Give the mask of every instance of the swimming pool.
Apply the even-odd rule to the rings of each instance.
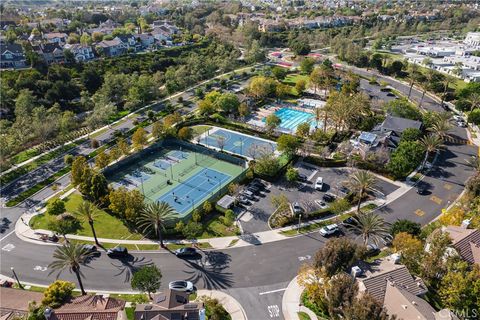
[[[293,109],[287,108],[281,108],[274,113],[281,119],[280,128],[291,132],[296,130],[297,126],[301,124],[301,123],[309,122],[312,128],[316,127],[316,122],[312,113],[305,112]],[[265,122],[265,119],[262,120]]]

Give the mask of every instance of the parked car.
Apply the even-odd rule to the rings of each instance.
[[[456,121],[463,121],[463,118],[461,116],[457,115],[453,115],[453,119]]]
[[[350,189],[345,186],[340,186],[339,191],[344,194],[347,195],[349,192],[350,194]]]
[[[187,292],[191,292],[195,291],[195,289],[193,283],[189,281],[185,281],[180,280],[176,281],[173,281],[169,283],[169,289],[174,290]]]
[[[351,226],[352,226],[356,224],[357,222],[355,218],[353,217],[349,217],[347,218],[341,222],[343,223],[341,224],[348,226],[346,227]]]
[[[253,180],[255,181],[251,182],[251,186],[252,185],[260,189],[265,189],[266,187],[266,185],[258,180]]]
[[[240,195],[237,199],[239,203],[243,205],[247,205],[247,206],[251,204],[251,202],[247,199],[248,198],[242,195]]]
[[[377,245],[373,244],[368,244],[366,253],[368,256],[372,256],[377,255],[380,251],[380,250]]]
[[[317,200],[316,203],[319,205],[320,209],[324,209],[328,207],[327,203],[325,201],[321,200]]]
[[[253,185],[248,185],[246,189],[251,192],[255,194],[258,194],[260,191],[261,190],[257,187]]]
[[[97,247],[95,245],[89,244],[84,244],[83,247],[87,252],[91,254],[91,256],[97,257],[101,255],[100,251],[98,251]]]
[[[298,214],[303,212],[304,211],[303,209],[298,202],[294,202],[292,205],[293,210],[295,214]]]
[[[107,255],[112,258],[120,258],[124,257],[128,255],[128,251],[125,247],[121,247],[120,246],[110,249],[107,250]]]
[[[467,125],[465,121],[461,120],[460,120],[456,122],[457,126],[460,127],[464,128],[468,126]]]
[[[336,198],[335,195],[334,195],[330,193],[326,193],[325,195],[324,193],[323,200],[327,202],[331,202],[335,201]]]
[[[323,178],[321,177],[317,177],[315,184],[315,189],[321,191],[323,188]]]
[[[177,257],[186,256],[195,256],[197,253],[196,249],[191,247],[183,247],[185,248],[180,248],[174,251],[174,253]]]
[[[243,190],[241,193],[241,195],[242,195],[248,199],[250,200],[254,200],[255,199],[254,195],[251,191],[247,190]]]
[[[428,192],[428,190],[426,186],[420,185],[418,185],[416,190],[417,194],[422,195],[426,195]]]
[[[307,182],[308,179],[306,175],[302,174],[299,174],[298,179],[300,182]]]
[[[327,237],[336,234],[339,230],[338,225],[336,224],[332,224],[324,227],[319,230],[320,235],[324,236],[322,237]]]

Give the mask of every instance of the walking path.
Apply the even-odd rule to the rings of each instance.
[[[312,311],[306,307],[302,305],[301,300],[301,296],[304,290],[304,288],[298,284],[297,277],[295,277],[289,284],[286,289],[283,296],[282,301],[282,312],[285,320],[300,320],[297,312],[302,312],[307,313],[311,320],[317,320],[318,318],[316,314]]]
[[[209,298],[217,299],[219,302],[231,316],[232,320],[247,320],[247,317],[245,311],[241,305],[236,299],[229,295],[223,292],[215,290],[197,290],[197,297],[204,296],[211,297]]]

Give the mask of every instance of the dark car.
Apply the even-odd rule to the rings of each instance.
[[[112,258],[119,258],[124,257],[128,255],[128,250],[124,247],[119,247],[121,246],[110,249],[107,250],[107,255]]]
[[[97,257],[101,255],[100,251],[98,251],[97,247],[94,245],[88,244],[84,244],[83,247],[87,252],[91,254],[92,257]]]
[[[196,249],[191,247],[183,247],[185,248],[181,248],[174,251],[174,253],[177,257],[186,256],[195,256],[197,253]]]
[[[418,186],[416,190],[417,192],[417,194],[422,195],[426,195],[428,193],[428,189],[424,186]]]
[[[374,244],[370,244],[368,245],[367,246],[367,250],[366,252],[367,256],[374,256],[380,253],[380,249]]]
[[[238,202],[243,205],[250,205],[251,203],[246,197],[241,195],[241,196],[238,197]]]
[[[346,218],[346,219],[342,221],[342,224],[349,226],[352,226],[356,224],[357,222],[355,218],[353,217],[350,217]]]
[[[331,202],[335,201],[335,197],[334,195],[330,193],[326,193],[325,195],[324,193],[323,200],[327,202]]]
[[[246,189],[251,192],[255,194],[257,194],[260,190],[259,188],[253,185],[248,185]]]
[[[350,190],[345,186],[341,186],[339,189],[340,192],[344,194],[346,194],[350,193]]]
[[[306,182],[308,178],[307,177],[307,176],[303,174],[299,174],[298,179],[298,180],[302,182]]]
[[[258,181],[252,181],[254,182],[250,183],[250,186],[253,186],[259,189],[265,189],[265,185],[262,183]]]

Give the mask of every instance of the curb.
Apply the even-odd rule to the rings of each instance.
[[[202,289],[197,291],[197,299],[202,296],[206,296],[212,298],[217,299],[231,316],[232,320],[248,320],[244,309],[240,303],[236,299],[230,295],[224,292],[216,290],[206,290]]]

